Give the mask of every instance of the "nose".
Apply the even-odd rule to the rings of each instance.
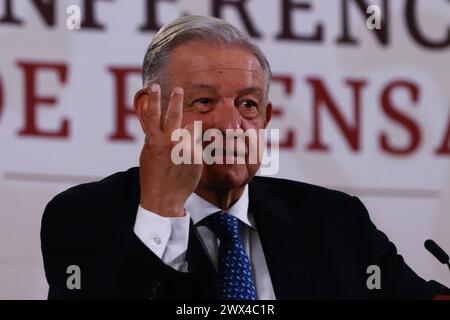
[[[221,131],[225,134],[227,129],[233,129],[233,130],[241,128],[241,116],[238,110],[235,106],[233,101],[231,99],[223,102],[221,106],[217,108],[217,112],[215,116],[215,122],[214,127]]]

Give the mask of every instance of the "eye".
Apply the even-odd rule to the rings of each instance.
[[[255,101],[246,99],[244,100],[243,100],[238,103],[238,107],[243,107],[247,109],[256,108],[258,107],[257,103]]]
[[[214,102],[215,104],[216,100],[212,98],[203,97],[193,101],[192,105],[197,111],[202,112],[206,112],[211,111],[214,106]]]
[[[202,98],[201,98],[194,101],[194,103],[197,103],[205,105],[213,103],[213,99],[209,98],[204,98],[206,97]]]

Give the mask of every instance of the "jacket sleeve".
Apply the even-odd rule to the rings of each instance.
[[[398,254],[395,245],[388,239],[386,235],[377,229],[370,219],[366,209],[362,203],[358,198],[354,197],[354,204],[357,211],[361,213],[362,220],[361,224],[364,241],[366,242],[368,265],[375,265],[379,267],[381,279],[381,290],[371,290],[371,297],[377,299],[431,299],[438,295],[445,294],[450,294],[450,290],[444,286],[435,281],[426,281],[417,275],[405,262],[402,256]]]
[[[112,276],[116,272],[112,258],[101,244],[102,230],[93,233],[94,229],[100,227],[93,220],[88,218],[88,212],[67,194],[61,194],[48,203],[43,214],[41,229],[41,247],[46,277],[49,285],[48,299],[83,299],[112,298],[114,294]]]
[[[134,208],[121,208],[118,204],[108,205],[108,200],[83,193],[69,191],[56,196],[46,207],[43,214],[41,229],[41,247],[46,277],[49,285],[48,299],[180,299],[190,295],[192,283],[190,275],[175,270],[165,264],[137,238],[132,229],[133,220],[125,215]]]

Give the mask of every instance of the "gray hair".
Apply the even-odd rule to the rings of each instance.
[[[156,82],[161,83],[162,79],[163,69],[167,66],[170,54],[176,47],[184,43],[195,40],[204,40],[210,43],[220,45],[231,45],[241,47],[247,49],[254,54],[261,66],[265,76],[266,84],[266,95],[268,93],[271,76],[270,66],[264,54],[256,45],[252,43],[248,36],[230,24],[220,19],[212,17],[191,15],[181,17],[162,27],[154,37],[149,45],[144,58],[142,72],[143,87],[147,87]]]

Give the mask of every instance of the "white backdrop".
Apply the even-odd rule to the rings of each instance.
[[[278,111],[270,127],[280,129],[281,143],[279,176],[339,189],[361,197],[376,225],[388,235],[410,266],[422,277],[437,280],[450,286],[450,273],[423,248],[423,241],[431,237],[450,253],[450,2],[445,0],[348,1],[332,0],[301,1],[261,0],[238,1],[243,9],[218,0],[13,1],[0,0],[0,299],[41,299],[46,297],[47,289],[41,258],[39,235],[41,215],[46,204],[54,195],[78,183],[94,180],[136,165],[143,137],[137,120],[125,110],[122,118],[119,110],[130,107],[133,95],[140,85],[139,67],[154,30],[139,30],[153,13],[158,24],[163,24],[185,13],[221,16],[248,32],[243,15],[260,36],[253,38],[267,55],[275,76],[270,97]],[[102,30],[94,28],[92,21],[80,30],[68,30],[66,9],[70,4],[81,5],[82,17],[86,12],[85,2],[93,6],[93,21],[104,26]],[[379,4],[386,22],[380,37],[366,27],[366,18],[357,4]],[[310,4],[309,8],[292,6],[288,3]]]

